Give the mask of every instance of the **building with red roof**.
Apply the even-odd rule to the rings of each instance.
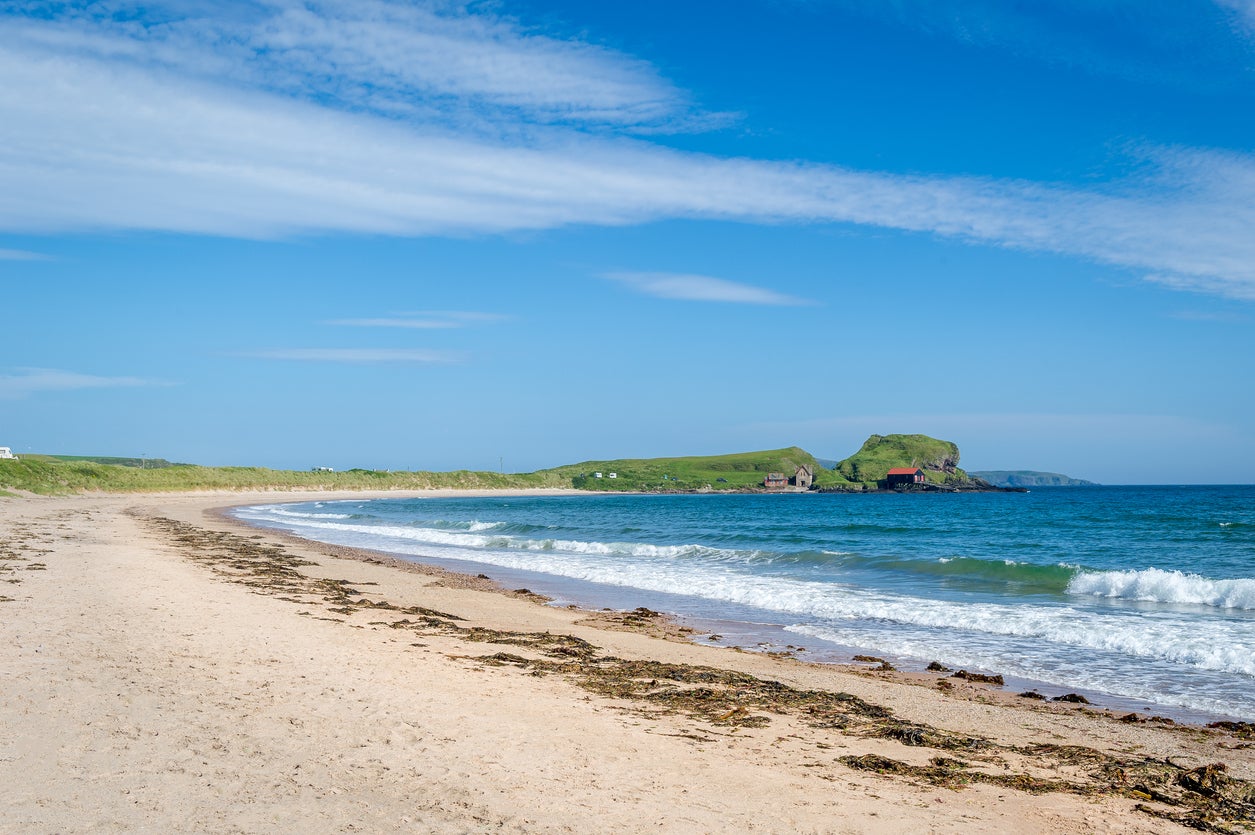
[[[886,479],[886,485],[890,487],[914,484],[921,484],[925,483],[925,475],[922,469],[915,467],[899,467],[889,469]]]

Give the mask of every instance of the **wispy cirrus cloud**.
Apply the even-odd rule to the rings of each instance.
[[[1255,4],[1248,0],[1216,0],[1194,3],[1147,3],[1142,0],[1053,0],[1047,3],[1007,3],[1000,0],[896,0],[890,4],[880,0],[834,0],[848,11],[974,48],[995,49],[1046,64],[1060,66],[1087,73],[1122,77],[1193,89],[1249,84],[1252,76],[1251,43],[1241,31],[1255,25]]]
[[[703,275],[650,272],[615,272],[603,274],[603,278],[621,283],[641,293],[667,299],[779,306],[792,306],[812,304],[810,301],[764,288]]]
[[[6,17],[0,31],[0,231],[150,230],[262,238],[327,232],[402,235],[493,233],[581,224],[622,225],[678,218],[764,223],[847,223],[933,234],[974,243],[1074,256],[1143,273],[1170,287],[1255,301],[1255,155],[1190,148],[1148,148],[1139,175],[1091,187],[965,176],[904,175],[815,164],[732,158],[673,150],[654,143],[576,129],[593,121],[622,128],[684,116],[686,104],[645,65],[611,51],[532,33],[490,15],[427,5],[262,3],[263,16],[222,19],[174,15],[168,24],[129,24],[78,11],[51,21]],[[407,69],[402,55],[425,38],[435,38],[455,69]],[[236,57],[254,69],[217,72]],[[551,70],[532,75],[532,60]]]
[[[1171,318],[1183,321],[1214,323],[1240,323],[1250,321],[1249,317],[1232,312],[1214,311],[1181,310],[1167,315]]]
[[[452,329],[465,327],[475,324],[493,323],[503,321],[508,318],[501,314],[467,311],[426,311],[420,312],[395,314],[383,317],[338,319],[330,320],[327,324],[339,326],[382,328],[430,329]]]
[[[1087,435],[1100,439],[1119,438],[1126,442],[1141,441],[1172,435],[1182,438],[1192,438],[1204,433],[1224,438],[1233,434],[1231,428],[1219,421],[1171,414],[1051,412],[996,412],[886,413],[758,422],[749,425],[755,431],[811,433],[835,433],[852,431],[859,434],[924,432],[943,437],[963,437],[994,433],[1001,436],[1028,437],[1039,435],[1074,438]]]
[[[0,260],[21,261],[38,261],[51,260],[51,256],[35,252],[23,250],[0,248]]]
[[[420,349],[356,348],[288,348],[247,352],[240,356],[261,359],[292,361],[364,364],[387,364],[396,363],[426,365],[458,364],[466,359],[460,352]]]
[[[9,374],[0,374],[0,399],[19,399],[45,392],[60,392],[90,389],[122,388],[171,385],[167,382],[130,376],[107,376],[93,375],[57,369],[37,368],[16,368]]]
[[[1240,23],[1250,31],[1255,32],[1255,0],[1215,0],[1217,5],[1236,14]]]
[[[51,20],[17,14],[10,19],[10,37],[61,53],[204,80],[225,81],[348,109],[402,119],[419,118],[468,123],[521,114],[533,121],[651,127],[717,118],[694,113],[686,93],[667,81],[647,62],[607,48],[526,29],[506,18],[470,11],[460,4],[430,0],[395,2],[383,0],[268,0],[211,10],[175,0],[141,4],[122,1],[108,4],[64,4]]]

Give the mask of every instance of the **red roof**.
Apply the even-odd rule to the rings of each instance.
[[[899,467],[895,468],[888,469],[888,475],[913,475],[922,471],[918,468],[914,467]]]

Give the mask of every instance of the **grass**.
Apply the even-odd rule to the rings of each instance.
[[[97,491],[104,492],[180,492],[201,490],[300,489],[310,490],[419,489],[453,488],[460,489],[518,489],[571,486],[546,473],[508,474],[467,471],[444,472],[389,472],[359,469],[340,472],[323,472],[278,470],[256,467],[206,467],[184,464],[149,469],[85,460],[60,460],[51,456],[23,456],[21,460],[0,460],[0,490],[52,495]]]
[[[798,465],[807,464],[820,476],[831,472],[819,470],[813,456],[798,447],[779,450],[701,457],[592,461],[524,474],[507,474],[474,471],[434,472],[379,471],[357,469],[339,472],[277,470],[255,467],[205,467],[187,464],[170,464],[157,468],[136,467],[131,460],[84,456],[24,455],[21,460],[0,460],[0,490],[15,490],[44,495],[84,492],[173,492],[203,490],[296,489],[319,490],[392,489],[495,489],[570,488],[615,491],[660,491],[735,490],[761,486],[767,472],[782,472],[791,477]],[[603,472],[603,478],[594,478],[594,472]]]
[[[96,456],[54,455],[35,455],[22,457],[38,460],[71,461],[84,461],[105,464],[146,469],[157,469],[176,465],[162,458],[148,458]]]
[[[734,490],[761,486],[765,475],[772,472],[780,472],[792,478],[797,466],[805,464],[818,474],[820,469],[813,455],[798,447],[714,456],[588,461],[541,471],[535,474],[555,477],[576,488],[616,491],[653,491]],[[597,472],[603,473],[601,478],[594,477]],[[608,478],[612,472],[617,478]]]
[[[50,495],[86,492],[177,492],[207,490],[381,490],[566,488],[622,492],[660,492],[733,491],[760,488],[767,473],[779,472],[791,478],[799,465],[811,467],[817,489],[874,490],[890,467],[914,464],[923,468],[929,481],[938,484],[966,482],[968,475],[956,467],[959,453],[955,444],[921,435],[872,435],[857,454],[839,462],[836,470],[823,467],[812,454],[798,447],[714,456],[593,460],[520,475],[466,470],[449,472],[354,470],[335,472],[279,470],[257,467],[205,467],[156,459],[26,454],[19,460],[0,460],[0,496],[24,493]]]
[[[924,470],[926,479],[931,483],[940,484],[968,481],[967,473],[957,467],[960,453],[956,444],[922,435],[872,435],[855,455],[838,462],[835,472],[851,482],[875,482],[885,478],[890,467],[915,466]]]

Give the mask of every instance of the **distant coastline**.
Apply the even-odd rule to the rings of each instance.
[[[990,470],[986,471],[973,471],[969,474],[999,487],[1085,487],[1102,486],[1095,482],[1071,477],[1060,473],[1026,470]]]

